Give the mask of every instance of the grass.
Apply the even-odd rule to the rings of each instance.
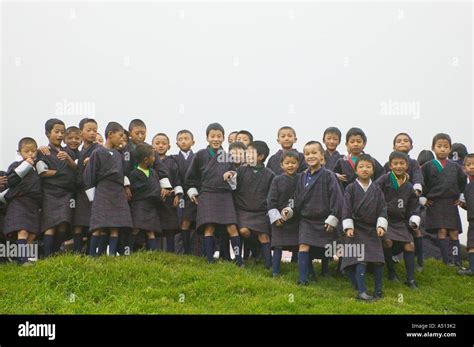
[[[127,257],[102,257],[94,259],[89,257],[70,255],[62,255],[39,261],[33,266],[23,267],[13,264],[0,264],[0,314],[7,314],[470,314],[474,313],[474,278],[457,276],[455,268],[448,267],[435,260],[427,260],[423,273],[416,273],[419,290],[412,290],[400,283],[389,282],[384,278],[384,299],[371,303],[355,301],[355,294],[348,280],[334,277],[318,278],[318,282],[306,287],[296,286],[298,276],[296,264],[282,264],[283,277],[272,279],[269,271],[249,260],[243,270],[230,263],[224,262],[208,265],[203,258],[162,253],[140,252]],[[401,279],[404,275],[403,264],[397,264],[397,271]],[[373,277],[369,275],[368,288],[373,289]],[[335,265],[334,261],[330,266],[333,274]]]

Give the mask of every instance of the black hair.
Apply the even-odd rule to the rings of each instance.
[[[80,135],[81,131],[78,127],[74,126],[71,126],[66,129],[65,134],[67,136],[72,133],[79,133]]]
[[[425,163],[430,161],[434,159],[434,155],[433,155],[432,151],[428,150],[422,150],[419,154],[417,158],[417,160],[420,166],[424,165]]]
[[[270,151],[268,146],[266,142],[256,140],[258,141],[254,141],[248,145],[252,147],[256,150],[257,154],[257,156],[259,155],[263,155],[264,157],[262,160],[264,163],[268,156]]]
[[[458,160],[463,160],[468,153],[467,147],[464,144],[460,143],[454,143],[453,142],[451,151],[449,154],[448,158],[451,159],[452,159],[457,155]]]
[[[286,157],[287,159],[287,157],[296,159],[298,163],[300,162],[300,158],[298,153],[296,151],[286,150],[281,154],[280,161],[281,164],[283,162]]]
[[[33,138],[29,137],[23,137],[18,143],[18,151],[20,151],[23,146],[31,144],[35,145],[37,149],[37,143]]]
[[[217,123],[211,123],[211,125],[210,123],[206,129],[206,137],[210,135],[209,134],[212,130],[217,131],[221,131],[224,137],[225,133],[224,129],[221,124]]]
[[[474,153],[468,153],[470,154],[466,154],[466,157],[465,155],[463,163],[466,164],[468,159],[474,159]]]
[[[184,134],[188,134],[190,135],[192,140],[194,140],[194,136],[192,132],[188,130],[184,129],[179,131],[178,132],[176,136],[177,139],[180,135]]]
[[[244,143],[240,142],[234,142],[229,145],[229,151],[235,149],[241,149],[246,150],[247,148],[247,147]]]
[[[279,137],[280,132],[284,130],[290,130],[292,131],[295,138],[296,138],[296,133],[293,127],[288,126],[284,126],[280,128],[279,129],[277,133],[277,137]]]
[[[48,119],[45,124],[45,132],[47,136],[50,134],[55,125],[61,125],[65,127],[65,123],[61,120],[56,118],[50,118],[52,119]]]
[[[229,136],[233,134],[238,134],[238,131],[233,131],[229,133]]]
[[[250,143],[253,142],[254,137],[253,136],[249,131],[245,130],[240,130],[242,131],[238,131],[236,137],[240,136],[238,135],[240,134],[247,135],[249,137],[250,141]]]
[[[393,141],[393,145],[395,148],[396,141],[399,136],[403,135],[407,137],[408,137],[409,140],[411,145],[413,146],[413,141],[411,137],[408,133],[400,132],[402,133],[398,133],[394,138]]]
[[[109,139],[108,138],[110,132],[115,133],[115,132],[124,131],[124,129],[121,124],[113,121],[107,124],[105,131],[105,139]]]
[[[140,119],[133,119],[129,124],[129,125],[128,129],[130,133],[131,132],[133,128],[138,127],[144,127],[146,130],[146,126],[144,122]]]
[[[390,153],[389,158],[389,163],[390,163],[395,159],[401,159],[405,160],[408,165],[409,161],[409,158],[407,154],[403,152],[395,151],[394,151]]]
[[[314,145],[318,145],[321,153],[324,154],[324,149],[322,145],[319,141],[310,141],[308,142],[304,145],[303,150],[304,152],[304,148],[307,146]]]
[[[355,127],[351,127],[346,134],[346,143],[348,143],[351,136],[361,136],[364,144],[367,143],[367,138],[363,130],[359,128]]]
[[[161,136],[166,137],[166,138],[168,142],[168,144],[170,144],[170,140],[168,136],[164,133],[159,133],[155,134],[152,140],[152,143],[157,136]]]
[[[364,161],[369,162],[371,163],[374,170],[375,170],[375,162],[373,158],[368,154],[361,154],[357,159],[355,165],[355,172],[357,169],[358,163]]]
[[[437,133],[433,138],[432,145],[432,149],[434,148],[437,141],[442,140],[447,140],[451,148],[452,145],[451,138],[448,134],[444,133]]]
[[[83,118],[79,123],[79,129],[82,130],[83,130],[83,129],[85,125],[85,124],[89,123],[93,123],[97,125],[97,123],[95,119],[89,118]]]
[[[149,157],[153,155],[154,151],[152,146],[146,143],[141,143],[136,146],[134,153],[136,159],[138,163],[141,163],[144,159]]]
[[[328,134],[333,134],[337,135],[339,139],[339,144],[341,141],[342,135],[340,130],[336,127],[329,127],[324,131],[323,136],[323,141],[324,143],[325,136]]]

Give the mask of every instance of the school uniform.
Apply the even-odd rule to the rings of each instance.
[[[114,149],[110,149],[100,146],[92,154],[86,167],[84,174],[84,183],[87,196],[92,203],[91,208],[91,216],[89,229],[91,232],[98,229],[107,228],[132,228],[133,224],[131,214],[126,195],[124,190],[124,186],[127,182],[124,175],[123,158],[119,151]]]
[[[293,250],[295,246],[298,246],[298,235],[299,219],[296,215],[286,221],[280,226],[276,226],[275,222],[282,218],[281,213],[282,210],[287,207],[294,207],[294,195],[296,190],[296,186],[298,182],[298,175],[288,176],[283,174],[273,178],[267,198],[267,202],[268,214],[271,225],[271,235],[272,233],[271,244],[272,248],[280,247],[283,249],[289,249]]]
[[[185,176],[190,164],[195,155],[192,150],[191,150],[186,153],[181,151],[176,155],[173,156],[178,165],[179,176],[182,183],[184,186]],[[181,219],[186,220],[191,222],[195,222],[196,218],[197,210],[197,205],[191,202],[190,198],[185,193],[183,197],[184,201],[184,207],[182,210],[182,214]],[[184,191],[188,189],[188,187],[183,187]]]
[[[344,156],[337,151],[337,150],[330,154],[328,150],[325,150],[324,152],[325,164],[325,168],[331,171],[334,171],[334,169],[338,160]]]
[[[180,230],[177,208],[173,206],[173,202],[175,195],[179,194],[183,194],[183,190],[180,177],[179,176],[179,171],[178,164],[172,156],[166,156],[161,162],[168,172],[168,176],[171,186],[173,187],[174,193],[167,196],[163,204],[160,204],[159,209],[160,218],[161,224],[163,230]]]
[[[0,235],[3,235],[4,217],[5,219],[6,209],[6,201],[2,200],[0,200]],[[0,185],[0,196],[8,187],[8,183],[4,184],[6,185]],[[0,171],[0,176],[6,176],[6,172],[2,171]]]
[[[280,164],[281,162],[281,157],[284,152],[284,150],[280,149],[273,155],[269,158],[266,167],[273,171],[276,176],[283,174],[283,171]],[[304,171],[307,167],[307,165],[304,159],[304,154],[299,152],[295,149],[291,149],[298,154],[299,158],[299,165],[298,172],[300,172]]]
[[[423,174],[421,170],[421,168],[417,160],[413,159],[409,157],[408,166],[408,168],[407,172],[409,176],[409,180],[412,185],[413,185],[413,189],[418,190],[421,192],[424,184]],[[384,169],[385,173],[389,173],[391,171],[389,162],[388,162],[384,165]]]
[[[267,198],[271,183],[275,175],[271,170],[263,166],[257,167],[247,166],[240,166],[237,170],[237,187],[234,193],[234,202],[236,210],[239,228],[248,228],[259,233],[270,234],[270,222],[268,217]]]
[[[463,196],[464,196],[467,212],[467,218],[469,223],[466,248],[474,248],[474,178],[467,177],[467,183],[464,190]]]
[[[355,172],[355,166],[356,158],[349,155],[345,155],[338,159],[334,167],[334,172],[342,175],[346,175],[347,182],[341,182],[344,189],[346,189],[348,185],[356,180],[357,176]],[[380,163],[374,158],[375,165],[374,170],[374,174],[372,178],[375,181],[384,174],[384,170]]]
[[[45,155],[38,151],[38,163],[36,164],[38,175],[47,170],[57,170],[56,174],[51,177],[41,177],[43,198],[42,202],[41,225],[41,233],[49,229],[54,228],[63,223],[67,223],[69,227],[69,233],[72,223],[73,211],[72,209],[75,192],[76,181],[75,180],[75,170],[68,165],[67,160],[59,160],[57,156],[60,150],[67,152],[70,156],[73,155],[68,148],[57,148],[53,145],[49,145],[50,155]]]
[[[429,200],[433,201],[433,204],[426,209],[426,223],[425,227],[427,232],[436,233],[440,228],[455,229],[462,233],[460,217],[458,207],[453,203],[458,200],[466,185],[466,176],[461,167],[453,161],[447,159],[444,166],[438,160],[434,159],[421,166],[425,184],[425,189],[424,196]]]
[[[383,192],[378,186],[371,181],[366,192],[357,179],[356,181],[348,185],[344,193],[344,200],[342,212],[343,228],[345,230],[350,228],[354,230],[354,237],[345,237],[344,241],[346,245],[364,245],[364,252],[361,259],[353,255],[345,254],[342,260],[342,269],[354,265],[361,263],[376,263],[385,264],[381,238],[377,236],[376,229],[379,226],[387,230],[388,223],[387,218],[387,209]]]
[[[0,200],[7,204],[6,212],[4,221],[3,230],[4,235],[10,237],[14,237],[13,233],[24,230],[37,235],[40,233],[41,214],[40,213],[42,198],[41,180],[35,168],[25,161],[19,161],[11,164],[7,171],[9,183],[9,188],[3,191],[0,195]]]

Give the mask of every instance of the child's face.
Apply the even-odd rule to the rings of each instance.
[[[97,124],[91,122],[89,123],[85,123],[82,130],[82,140],[87,143],[91,143],[96,142],[97,136],[98,138],[97,129]]]
[[[148,157],[147,156],[144,160],[144,163],[146,167],[152,167],[154,165],[155,159],[156,158],[154,154],[153,154]]]
[[[234,149],[230,150],[230,154],[232,157],[233,162],[236,164],[243,164],[241,163],[245,162],[245,150],[241,148],[232,148]]]
[[[448,140],[444,139],[439,139],[441,140],[437,140],[433,148],[432,148],[435,154],[437,159],[439,159],[443,160],[447,158],[451,150],[451,147]]]
[[[323,158],[324,156],[321,149],[319,145],[315,144],[311,144],[304,147],[304,157],[307,164],[312,168],[317,168],[321,166],[322,164]]]
[[[144,143],[146,138],[146,128],[141,126],[136,126],[132,128],[130,132],[130,138],[133,143],[137,145],[137,144]]]
[[[324,143],[326,147],[329,151],[335,151],[340,142],[340,140],[338,135],[333,133],[327,133],[324,137]]]
[[[291,129],[282,129],[278,134],[277,142],[281,145],[283,149],[287,150],[292,149],[297,140],[294,133]]]
[[[346,144],[348,152],[352,155],[353,155],[357,156],[361,154],[365,147],[365,144],[363,139],[361,135],[354,135],[349,137],[348,141]]]
[[[195,142],[189,133],[183,133],[179,135],[177,139],[177,143],[176,143],[178,147],[181,150],[185,152],[189,151],[191,148],[195,143]]]
[[[128,137],[126,133],[124,131],[123,134],[122,134],[120,143],[119,147],[120,149],[124,149],[127,146],[128,142]]]
[[[297,158],[289,157],[285,157],[281,163],[280,164],[280,165],[282,169],[285,174],[290,176],[294,175],[297,171],[299,166],[298,160],[295,159]]]
[[[78,149],[82,142],[81,134],[76,132],[71,132],[73,133],[70,133],[66,136],[64,141],[67,146],[71,149],[74,149],[72,150]]]
[[[232,133],[228,135],[228,143],[230,144],[235,142],[236,140],[237,133]]]
[[[165,155],[166,153],[170,148],[170,146],[167,138],[164,136],[159,135],[154,137],[152,145],[155,151],[156,152],[160,155]]]
[[[53,128],[50,133],[47,134],[50,143],[58,147],[61,146],[62,140],[63,142],[65,132],[65,128],[64,125],[59,124],[55,124]]]
[[[246,163],[251,166],[256,166],[258,162],[258,157],[257,150],[251,146],[248,146],[246,152],[246,157],[245,155],[246,161]]]
[[[249,136],[245,134],[238,134],[236,138],[236,142],[240,142],[246,145],[247,146],[249,145],[251,141]]]
[[[219,130],[211,130],[208,135],[207,138],[207,140],[212,149],[217,150],[220,148],[224,139],[224,137],[223,133]]]
[[[102,134],[101,136],[98,132],[97,134],[96,138],[96,142],[103,146],[104,142],[104,140],[102,136]]]
[[[464,164],[464,170],[466,174],[470,176],[474,176],[474,158],[467,158]]]
[[[23,160],[30,159],[36,160],[37,151],[37,147],[35,144],[29,143],[31,144],[26,144],[22,146],[19,152],[19,153]]]
[[[126,136],[123,130],[118,130],[120,131],[113,132],[109,132],[107,140],[109,141],[113,148],[118,149],[123,145],[124,141],[124,137],[126,137]]]
[[[398,135],[396,139],[395,140],[394,150],[397,151],[407,153],[412,149],[412,145],[410,140],[408,136],[404,135]]]
[[[394,172],[396,176],[401,176],[405,174],[407,172],[408,168],[408,164],[406,161],[406,160],[399,158],[394,158],[390,163],[390,169]]]
[[[356,168],[356,173],[359,178],[363,180],[367,180],[371,178],[372,176],[374,171],[372,163],[368,161],[359,161]]]

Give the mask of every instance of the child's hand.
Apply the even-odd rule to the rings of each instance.
[[[336,173],[336,177],[337,177],[339,181],[343,182],[347,182],[348,181],[347,176],[348,175],[343,175]]]
[[[129,186],[125,186],[124,189],[125,192],[127,197],[127,201],[130,201],[132,197],[132,195],[131,190]]]
[[[6,186],[6,185],[8,181],[7,176],[0,176],[0,186]]]
[[[224,173],[223,177],[224,181],[228,181],[229,180],[233,177],[235,173],[233,171],[229,171],[225,173]]]
[[[431,200],[427,200],[425,206],[427,207],[431,207],[433,205],[433,201]]]
[[[354,235],[354,230],[351,228],[347,229],[346,228],[345,232],[348,237],[353,237]]]
[[[24,160],[26,161],[26,162],[32,166],[34,166],[34,160],[32,158],[28,158]]]
[[[180,195],[176,195],[173,200],[173,207],[176,208],[178,206],[181,199]]]
[[[275,225],[279,227],[283,225],[284,225],[285,221],[281,219],[280,219],[276,221],[275,224]]]
[[[332,232],[334,231],[334,227],[326,223],[325,226],[326,233],[327,232]]]
[[[161,193],[160,191],[161,198],[163,201],[171,194],[172,190],[170,189],[161,189]]]
[[[465,202],[464,202],[460,200],[456,200],[454,203],[454,205],[464,208],[465,208]]]
[[[42,146],[37,149],[43,154],[43,155],[48,156],[52,153],[50,153],[50,148],[46,146]]]
[[[282,221],[285,221],[289,219],[289,210],[287,208],[283,208],[285,209],[282,209],[281,213],[282,217]]]
[[[89,157],[88,157],[84,159],[83,164],[85,166],[86,166],[90,159]]]
[[[193,196],[189,199],[195,204],[198,205],[198,195],[192,195]]]
[[[63,161],[66,160],[72,160],[69,155],[70,154],[68,154],[64,151],[59,151],[57,155],[57,157],[58,159]]]
[[[418,227],[416,223],[410,223],[410,227],[415,231],[419,228]]]
[[[377,230],[377,235],[378,237],[382,237],[384,235],[385,231],[382,227],[378,227]]]
[[[416,197],[420,197],[422,193],[420,190],[416,189],[414,190]]]

